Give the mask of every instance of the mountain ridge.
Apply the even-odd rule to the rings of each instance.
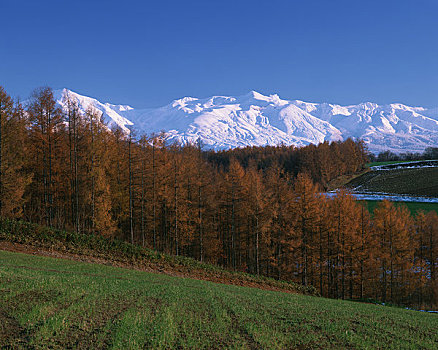
[[[65,88],[54,92],[55,99],[61,107],[65,107],[65,99],[67,95],[78,103],[80,110],[84,112],[90,105],[102,112],[104,119],[110,128],[117,126],[127,133],[134,129],[139,134],[150,134],[165,131],[169,140],[184,143],[194,143],[200,138],[207,148],[222,149],[249,146],[260,146],[281,144],[303,146],[312,143],[316,144],[326,141],[340,141],[348,138],[363,139],[371,152],[375,153],[386,150],[397,152],[421,152],[428,147],[438,147],[438,108],[411,107],[400,103],[381,105],[371,102],[344,106],[328,103],[315,103],[296,100],[284,100],[278,94],[264,95],[254,90],[242,96],[213,96],[205,98],[185,97],[174,100],[164,106],[156,108],[137,109],[127,105],[119,105],[101,102],[91,97],[84,96]]]

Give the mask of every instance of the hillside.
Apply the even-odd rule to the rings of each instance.
[[[177,140],[182,143],[195,142],[200,138],[208,148],[222,149],[246,146],[260,146],[281,144],[303,146],[311,143],[316,144],[326,141],[346,140],[348,138],[363,139],[373,153],[388,150],[396,152],[421,152],[427,147],[438,146],[438,116],[437,109],[429,109],[398,104],[380,105],[368,102],[355,105],[343,106],[326,103],[312,103],[295,100],[285,100],[274,94],[267,96],[254,91],[241,96],[215,96],[204,98],[186,97],[172,101],[167,105],[158,108],[138,109],[125,105],[117,105],[109,103],[103,103],[94,98],[83,96],[67,89],[54,91],[59,106],[65,106],[67,96],[76,101],[83,112],[91,105],[100,110],[104,119],[110,127],[118,126],[127,133],[131,128],[141,134],[159,133],[164,130],[169,140]]]
[[[140,270],[149,272],[162,273],[173,276],[186,277],[229,284],[242,285],[265,289],[290,292],[296,292],[306,294],[317,294],[315,288],[298,285],[292,282],[281,281],[266,277],[253,275],[241,272],[228,270],[212,264],[204,263],[194,259],[181,256],[172,256],[115,239],[110,239],[97,235],[84,234],[52,229],[47,227],[20,221],[0,219],[0,250],[40,255],[96,263]]]
[[[402,162],[400,165],[394,164],[387,165],[384,169],[378,166],[374,169],[350,181],[346,186],[358,192],[375,192],[417,196],[434,197],[438,197],[438,167],[434,164],[436,166],[424,167],[409,167],[409,163],[404,167]]]
[[[336,187],[344,187],[352,191],[358,199],[366,201],[368,210],[372,213],[382,199],[387,199],[393,202],[398,206],[406,206],[414,216],[421,211],[427,212],[432,211],[438,212],[438,169],[436,161],[406,161],[402,162],[398,161],[391,161],[387,162],[377,162],[368,164],[368,170],[346,181],[337,183]]]
[[[217,349],[228,348],[251,349],[267,348],[278,349],[292,348],[303,349],[319,348],[332,349],[353,348],[357,349],[378,348],[400,349],[405,348],[436,349],[438,321],[437,315],[401,309],[285,293],[265,291],[257,289],[226,285],[86,263],[0,251],[0,347],[27,348],[110,348],[121,349],[154,348],[161,349],[168,348]]]

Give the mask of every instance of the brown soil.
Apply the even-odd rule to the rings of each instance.
[[[18,347],[26,343],[26,334],[24,329],[20,325],[18,321],[10,315],[8,313],[0,304],[0,347],[4,344],[10,344],[15,346],[13,347]]]
[[[326,189],[328,191],[335,190],[342,187],[358,178],[362,177],[365,174],[369,173],[371,169],[367,168],[364,170],[354,174],[346,175],[342,175],[332,180],[327,184]]]

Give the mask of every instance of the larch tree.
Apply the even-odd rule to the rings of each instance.
[[[245,191],[247,193],[248,203],[248,215],[250,231],[254,234],[252,238],[250,234],[247,239],[252,241],[252,244],[248,244],[248,249],[253,245],[253,261],[252,265],[254,268],[250,270],[254,272],[258,275],[260,274],[260,264],[261,250],[268,244],[267,234],[268,220],[267,216],[268,202],[267,193],[263,179],[263,174],[257,170],[255,164],[251,164],[246,173],[246,178],[244,184],[246,188]],[[263,248],[261,246],[263,243]]]
[[[43,215],[39,217],[38,221],[43,222],[49,226],[54,226],[55,211],[59,203],[57,203],[55,183],[62,183],[63,175],[59,169],[63,166],[62,159],[62,155],[60,149],[62,147],[61,140],[64,128],[62,111],[56,105],[51,88],[44,87],[35,90],[32,95],[30,101],[27,111],[29,117],[32,142],[32,154],[31,158],[35,181],[33,182],[34,190],[33,207],[37,210],[38,206],[44,208]]]
[[[373,240],[375,236],[372,234],[371,225],[371,219],[370,214],[364,203],[360,203],[360,221],[358,238],[359,240],[359,246],[356,252],[355,257],[356,269],[358,272],[358,287],[359,289],[358,296],[361,300],[364,299],[365,295],[371,295],[371,290],[376,281],[373,277],[372,263],[377,252],[376,251],[377,243]]]
[[[385,302],[389,300],[393,302],[400,302],[407,292],[404,288],[405,283],[411,278],[412,268],[414,260],[414,253],[415,247],[411,242],[412,219],[406,207],[395,207],[390,201],[382,201],[374,211],[374,229],[380,244],[380,250],[379,254],[381,266],[381,300]]]
[[[243,224],[245,215],[244,202],[246,195],[245,189],[243,185],[245,171],[236,159],[231,159],[228,171],[225,175],[224,190],[224,196],[223,200],[228,218],[229,218],[227,230],[228,234],[227,241],[227,248],[228,252],[227,257],[231,267],[235,269],[242,266],[242,253],[241,248],[243,243],[240,239],[243,235]]]
[[[23,206],[26,200],[25,195],[25,191],[27,187],[31,182],[32,174],[26,167],[27,157],[26,158],[27,146],[26,138],[27,134],[27,121],[22,107],[20,103],[14,103],[10,97],[0,85],[0,215],[5,217],[18,218],[22,216],[23,212]]]
[[[292,219],[294,197],[289,175],[284,172],[277,162],[266,171],[265,180],[266,178],[266,191],[270,208],[270,221],[269,226],[271,242],[271,255],[270,259],[272,267],[275,271],[274,277],[278,279],[291,279],[296,252],[299,246],[299,238],[295,237],[295,232],[292,223]]]
[[[68,135],[69,158],[70,170],[69,174],[70,182],[70,197],[71,201],[70,205],[71,211],[71,222],[76,232],[80,232],[79,201],[79,162],[78,158],[79,148],[79,143],[80,125],[82,120],[77,102],[72,97],[67,94],[64,98],[64,105],[66,106],[65,119],[67,121]]]
[[[421,301],[419,306],[422,306],[423,302],[436,308],[438,305],[438,227],[438,216],[435,211],[431,211],[426,214],[422,213],[418,214],[416,218],[419,242],[418,252],[417,256],[423,260],[422,268],[422,284],[424,284],[425,293],[422,296]]]
[[[110,175],[112,174],[112,163],[111,150],[108,146],[112,135],[107,131],[107,127],[101,117],[101,112],[91,107],[86,112],[85,118],[87,122],[89,135],[89,186],[88,197],[91,232],[101,234],[107,237],[111,237],[115,235],[117,228],[112,211],[112,197],[110,185],[111,183]]]
[[[313,182],[311,178],[306,174],[299,174],[294,183],[295,198],[293,201],[294,218],[293,219],[295,232],[300,236],[300,244],[301,256],[299,260],[301,280],[301,283],[305,286],[309,285],[314,276],[312,270],[312,266],[314,262],[315,253],[314,241],[317,234],[321,219],[320,204],[321,200],[318,187]]]

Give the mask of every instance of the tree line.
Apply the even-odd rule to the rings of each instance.
[[[408,161],[431,160],[438,160],[438,147],[428,147],[421,153],[418,152],[414,153],[410,152],[397,154],[389,150],[384,151],[380,152],[377,156],[373,154],[369,154],[370,161],[375,162],[399,161]]]
[[[305,173],[309,175],[314,182],[320,184],[324,189],[333,180],[342,175],[354,174],[364,169],[364,165],[369,161],[369,154],[363,141],[354,141],[350,138],[342,142],[330,142],[326,141],[317,145],[311,144],[305,147],[298,147],[282,145],[278,146],[251,147],[239,148],[217,152],[213,151],[207,152],[207,160],[217,166],[228,168],[231,159],[235,159],[246,169],[251,165],[256,165],[258,169],[265,170],[275,165],[280,166],[282,170],[290,174],[295,178],[299,173]]]
[[[324,195],[321,190],[334,178],[361,170],[367,160],[367,152],[362,141],[349,140],[302,147],[253,147],[219,152],[203,151],[200,143],[193,145],[168,144],[164,135],[126,135],[119,129],[109,130],[102,119],[101,111],[91,108],[82,112],[74,100],[66,97],[63,111],[56,105],[51,88],[35,89],[26,107],[14,100],[0,87],[0,215],[78,232],[122,238],[133,243],[175,255],[184,255],[233,269],[314,286],[323,296],[346,299],[371,298],[387,302],[433,306],[437,304],[438,218],[436,212],[422,213],[413,218],[407,209],[384,201],[370,214],[365,205],[343,191],[331,197]]]

